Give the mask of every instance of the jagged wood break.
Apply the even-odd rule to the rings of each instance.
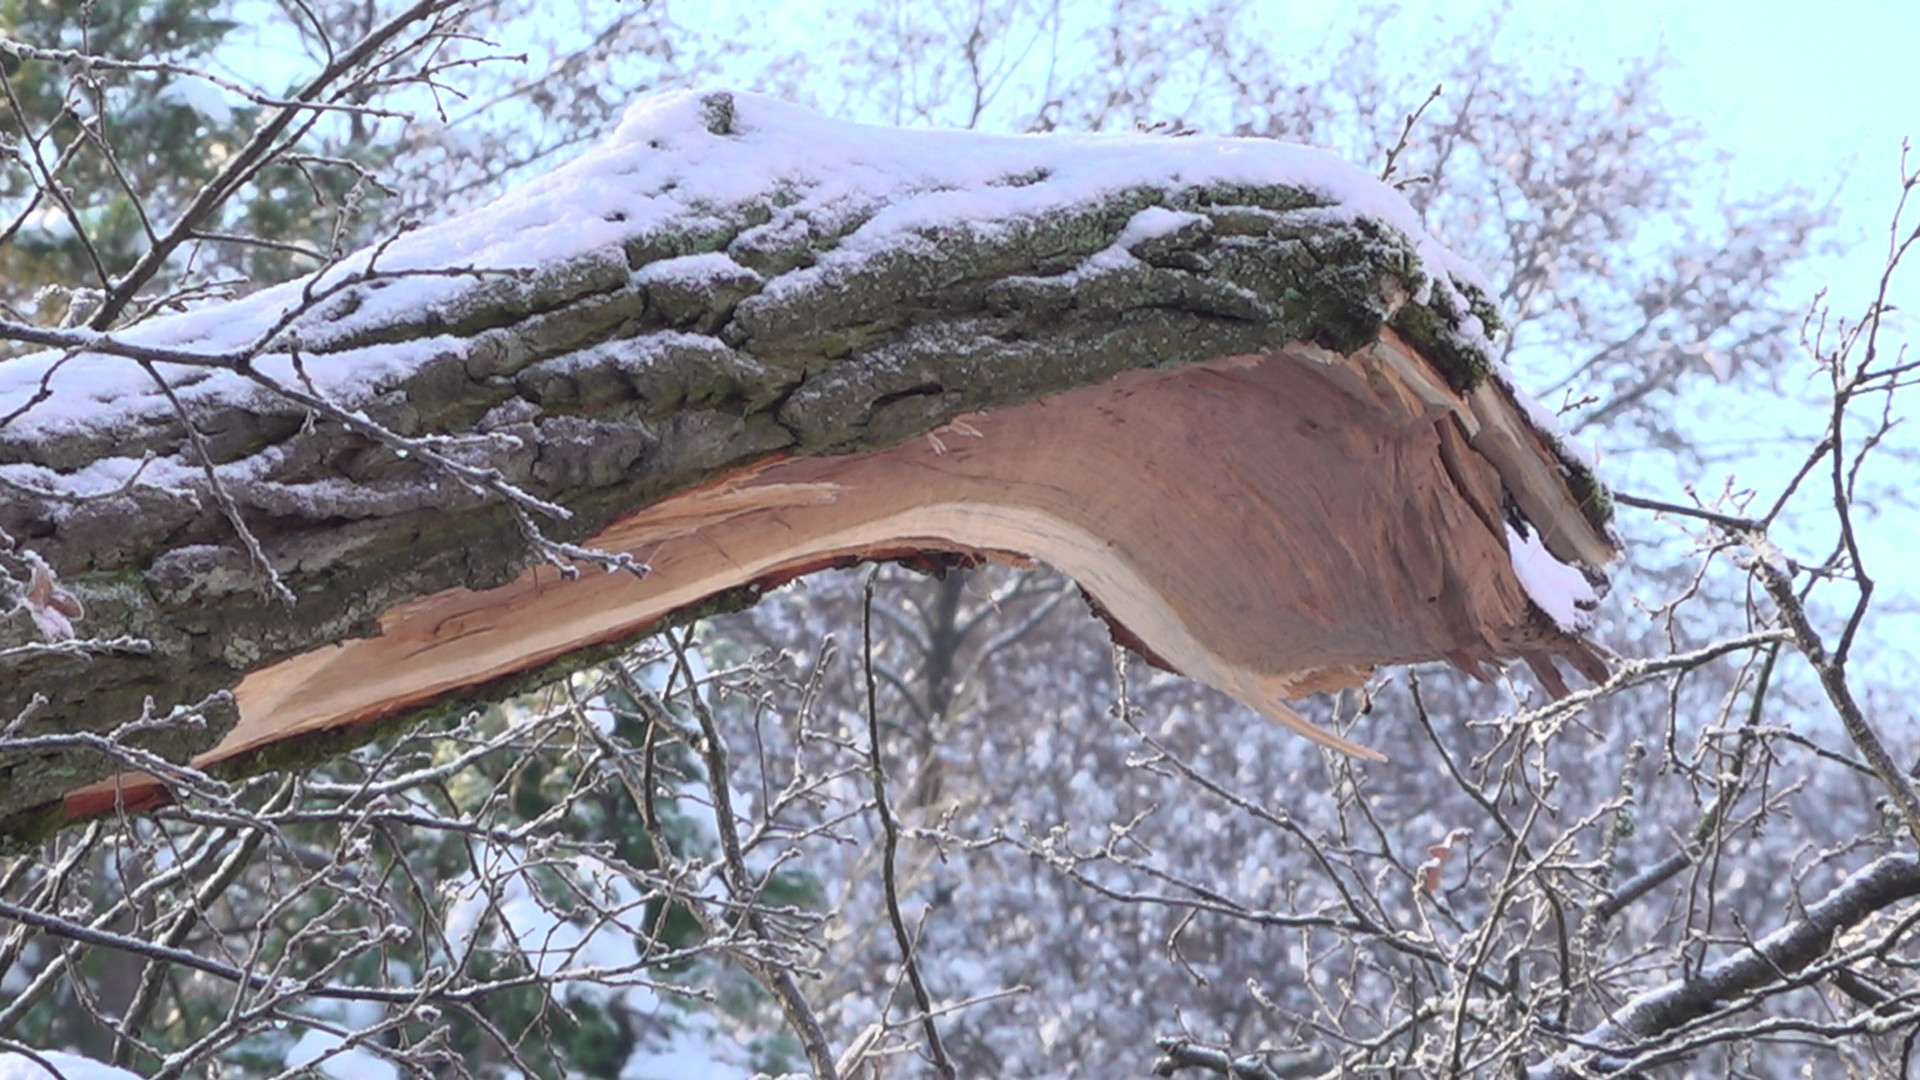
[[[7,708],[51,690],[28,730],[110,730],[150,694],[165,708],[237,683],[238,722],[152,744],[207,766],[261,764],[292,742],[339,747],[381,720],[482,695],[722,594],[759,590],[820,567],[865,559],[944,557],[1045,561],[1078,579],[1125,643],[1326,742],[1364,753],[1302,723],[1283,699],[1360,680],[1376,665],[1448,658],[1473,673],[1520,658],[1556,689],[1555,657],[1597,677],[1594,652],[1533,602],[1508,550],[1515,522],[1563,563],[1598,570],[1615,555],[1590,481],[1537,430],[1462,327],[1490,314],[1404,224],[1344,208],[1328,188],[1386,197],[1292,148],[1230,140],[1028,140],[853,128],[759,99],[678,97],[635,111],[607,151],[415,245],[412,265],[536,265],[517,279],[408,278],[352,285],[297,320],[307,371],[379,372],[326,389],[403,433],[500,432],[484,463],[574,513],[564,534],[650,563],[646,578],[588,572],[577,582],[535,565],[510,516],[420,464],[272,394],[232,392],[188,367],[188,404],[230,490],[300,602],[289,610],[262,602],[203,486],[179,416],[127,402],[79,419],[0,426],[0,464],[16,482],[74,486],[104,459],[145,453],[178,469],[78,507],[54,498],[9,501],[0,525],[50,562],[90,609],[82,634],[142,634],[147,652],[15,650]],[[65,799],[60,819],[163,798],[148,777],[95,785],[99,761],[70,751],[0,762],[0,815]],[[579,250],[484,250],[471,238],[577,233]],[[230,347],[203,322],[163,337],[171,349]],[[862,185],[835,171],[835,147],[849,147]],[[222,325],[279,311],[269,293]],[[390,294],[423,279],[434,291],[403,304]],[[17,613],[0,648],[29,638]],[[405,269],[407,247],[381,256]]]

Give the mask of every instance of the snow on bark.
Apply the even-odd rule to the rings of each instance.
[[[293,349],[326,352],[326,361],[305,367],[317,389],[357,403],[455,342],[432,337],[329,352],[331,346],[427,311],[456,323],[471,303],[472,282],[681,237],[704,218],[716,231],[731,227],[731,210],[775,198],[765,217],[732,240],[743,251],[787,249],[787,240],[838,236],[814,264],[774,278],[757,302],[762,307],[858,272],[950,229],[1009,234],[1131,191],[1233,186],[1295,188],[1302,202],[1385,223],[1412,247],[1425,276],[1414,288],[1485,289],[1484,277],[1431,238],[1404,197],[1358,168],[1314,148],[1261,139],[1186,139],[1173,154],[1165,138],[1133,135],[991,136],[968,132],[898,129],[842,122],[757,94],[733,94],[727,130],[710,130],[712,94],[672,93],[637,101],[607,144],[483,208],[353,255],[314,277],[102,336],[122,345],[181,350],[212,357],[264,344],[255,366],[284,380],[294,379]],[[162,414],[170,407],[152,378],[124,358],[83,350],[44,353],[0,366],[0,410],[14,439],[81,426],[110,428],[132,416]],[[189,403],[251,399],[259,386],[231,371],[161,364],[158,369]],[[719,251],[643,263],[640,281],[755,274]],[[1140,211],[1118,240],[1126,249],[1194,223],[1199,215],[1158,207]],[[382,277],[281,327],[314,294],[368,272]]]
[[[1523,532],[1508,524],[1507,531],[1509,552],[1519,579],[1533,601],[1565,632],[1575,635],[1591,626],[1593,613],[1601,597],[1582,570],[1558,561],[1546,548],[1535,530]]]

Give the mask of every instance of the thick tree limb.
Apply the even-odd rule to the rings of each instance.
[[[637,109],[608,148],[469,218],[400,238],[331,272],[215,310],[65,343],[67,350],[0,367],[0,529],[46,560],[87,611],[78,633],[144,639],[146,652],[17,649],[38,636],[24,610],[0,627],[0,716],[16,715],[36,688],[51,699],[21,730],[110,730],[154,696],[162,707],[238,684],[239,726],[166,748],[210,767],[272,767],[364,739],[380,721],[484,697],[723,596],[740,603],[802,572],[857,559],[1043,558],[1075,574],[1131,645],[1291,723],[1281,698],[1354,681],[1374,665],[1448,657],[1472,670],[1519,657],[1555,684],[1554,656],[1600,676],[1598,658],[1544,611],[1514,568],[1513,537],[1594,574],[1614,555],[1601,495],[1490,370],[1480,334],[1492,311],[1389,191],[1306,150],[1249,140],[1005,139],[836,125],[774,101],[675,96]],[[106,773],[106,762],[70,755],[0,760],[0,816],[47,803]],[[217,479],[296,604],[269,605],[212,487]],[[576,581],[534,561],[591,546],[653,572]],[[168,395],[117,377],[145,363],[169,379]],[[114,797],[99,790],[67,808],[95,813]],[[161,794],[145,782],[121,793],[138,805]]]
[[[1658,1049],[1658,1040],[1696,1021],[1725,1012],[1751,994],[1795,976],[1827,954],[1839,934],[1893,904],[1920,895],[1920,858],[1910,854],[1884,855],[1853,873],[1831,892],[1807,908],[1804,915],[1750,945],[1702,968],[1698,973],[1639,994],[1617,1010],[1605,1022],[1571,1040],[1576,1047],[1529,1071],[1530,1080],[1564,1080],[1608,1074],[1641,1051]]]

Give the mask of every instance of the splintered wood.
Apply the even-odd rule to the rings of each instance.
[[[1376,666],[1447,658],[1478,676],[1506,660],[1525,660],[1557,688],[1556,657],[1591,677],[1605,676],[1599,658],[1531,605],[1506,549],[1507,498],[1512,497],[1561,560],[1603,566],[1615,550],[1579,510],[1552,455],[1504,392],[1490,386],[1463,398],[1393,335],[1348,357],[1308,345],[1169,371],[1139,371],[1036,402],[967,417],[939,434],[870,453],[776,460],[675,495],[617,521],[589,543],[632,554],[653,566],[646,578],[588,572],[572,582],[539,565],[503,589],[447,591],[396,607],[381,618],[381,634],[315,650],[251,674],[236,689],[242,721],[199,765],[229,760],[301,735],[361,725],[646,629],[671,613],[735,587],[780,584],[802,573],[848,561],[950,555],[1045,562],[1078,580],[1123,641],[1164,666],[1214,686],[1315,740],[1362,756],[1372,753],[1304,722],[1284,699],[1361,682]],[[111,784],[71,795],[68,810],[83,815],[113,804]],[[127,806],[159,797],[152,780],[122,780]]]

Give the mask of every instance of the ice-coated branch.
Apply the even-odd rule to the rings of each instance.
[[[1757,993],[1785,984],[1811,981],[1805,971],[1829,955],[1837,936],[1874,914],[1920,894],[1920,857],[1905,853],[1882,856],[1851,874],[1834,889],[1782,927],[1687,976],[1639,994],[1611,1013],[1607,1021],[1568,1039],[1574,1047],[1529,1070],[1529,1080],[1572,1080],[1645,1063],[1641,1057],[1658,1057],[1662,1042],[1700,1022],[1728,1015],[1752,1003]],[[1837,963],[1817,967],[1811,978],[1823,978]]]

